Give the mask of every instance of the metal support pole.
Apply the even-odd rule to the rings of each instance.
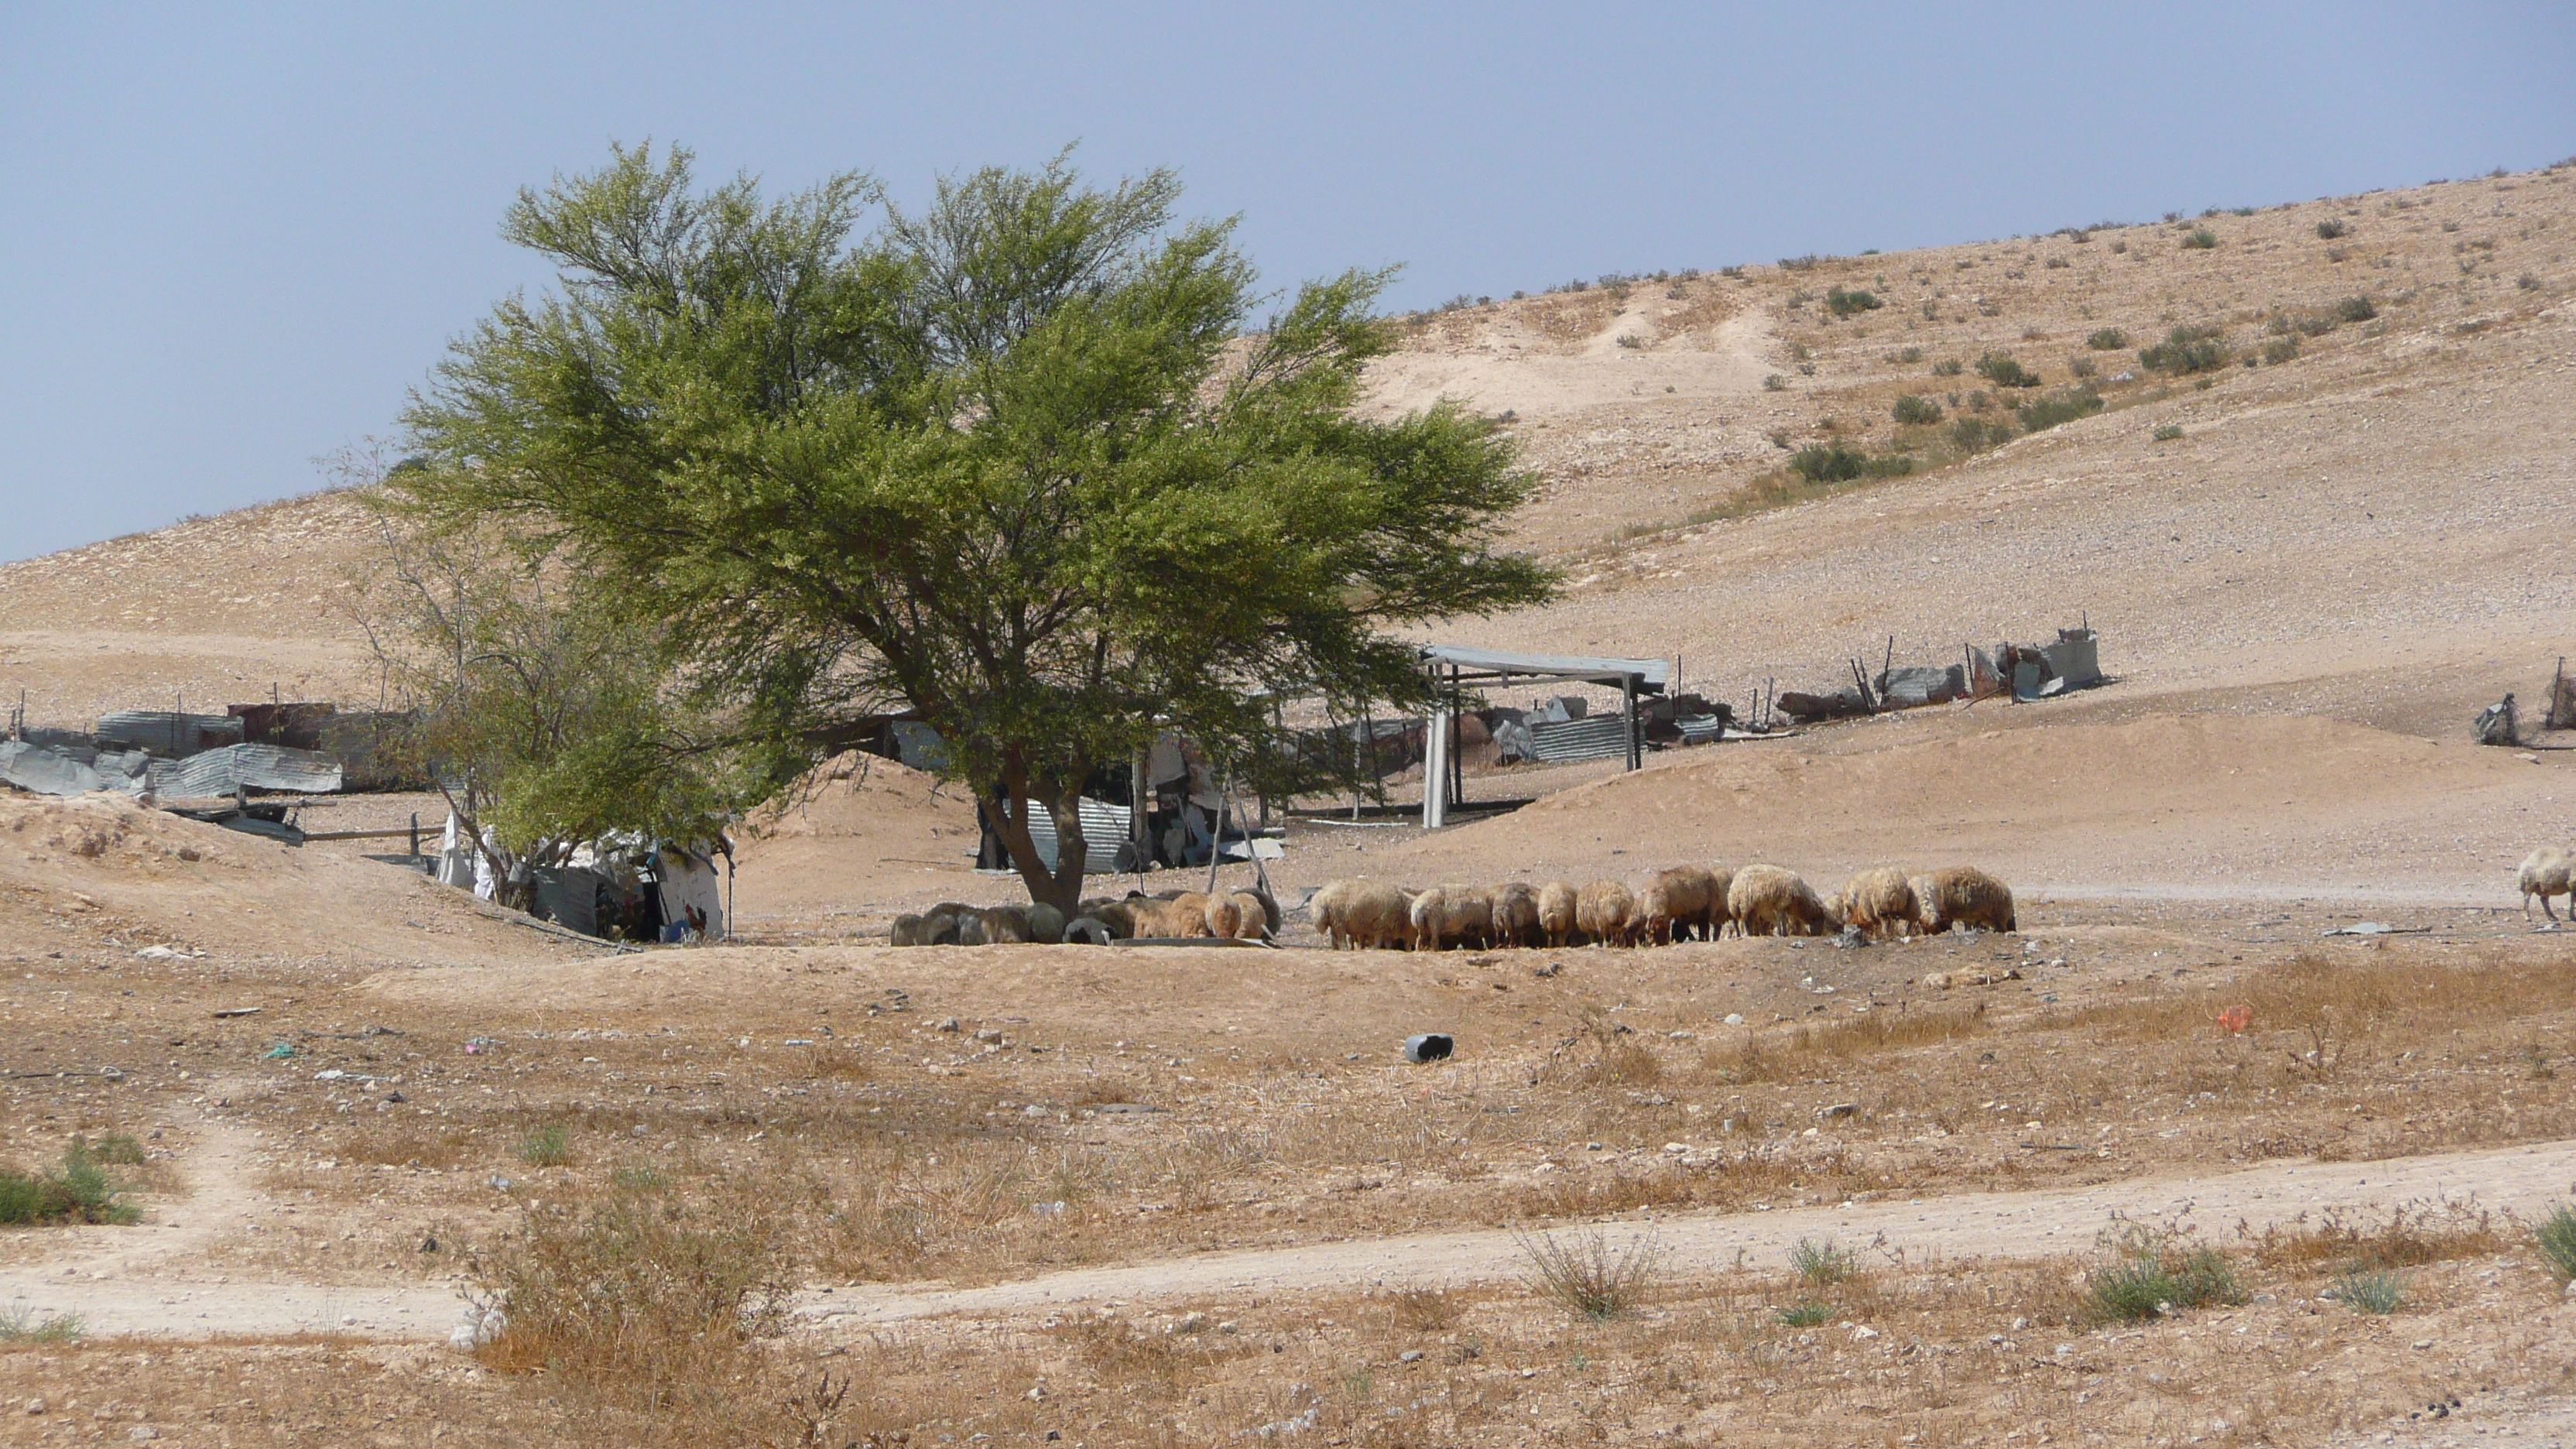
[[[1637,679],[1634,674],[1622,675],[1623,718],[1626,734],[1626,769],[1633,771],[1641,767],[1641,755],[1637,713]]]
[[[1446,819],[1447,745],[1443,702],[1438,697],[1436,671],[1433,679],[1435,696],[1426,715],[1425,757],[1423,775],[1422,824],[1427,829],[1443,828]]]

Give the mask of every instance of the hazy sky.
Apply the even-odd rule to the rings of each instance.
[[[2560,4],[1819,5],[672,5],[165,6],[0,4],[0,561],[315,488],[314,457],[389,427],[406,391],[495,297],[547,279],[495,236],[516,188],[603,161],[609,141],[684,141],[710,176],[747,168],[784,187],[842,168],[874,171],[911,199],[941,172],[988,162],[1038,164],[1070,140],[1093,175],[1177,166],[1193,213],[1242,216],[1242,240],[1273,282],[1391,261],[1408,264],[1395,304],[1542,287],[1578,276],[1950,242],[2216,205],[2271,203],[2551,162],[2576,152],[2576,9]]]

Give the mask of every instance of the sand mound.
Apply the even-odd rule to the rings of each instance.
[[[869,928],[891,911],[953,895],[993,901],[1017,894],[972,876],[973,852],[980,836],[974,805],[964,788],[890,760],[853,751],[826,762],[753,814],[737,857],[737,917],[750,929]]]
[[[561,951],[561,942],[508,925],[472,897],[395,867],[307,850],[161,812],[109,793],[57,799],[0,793],[0,903],[18,940],[88,948],[135,949],[164,944],[183,954],[202,949],[224,956],[329,956],[363,962],[490,962]]]
[[[2510,901],[2512,863],[2555,824],[2543,812],[2563,781],[2508,752],[2445,744],[2314,717],[2165,715],[2119,724],[2054,724],[1900,743],[1865,754],[1806,754],[1797,741],[1716,748],[1674,765],[1609,778],[1546,798],[1516,813],[1414,842],[1389,853],[1423,878],[1497,868],[1570,877],[1635,873],[1676,859],[1775,860],[1831,885],[1865,864],[1979,861],[2030,890],[2084,893]]]

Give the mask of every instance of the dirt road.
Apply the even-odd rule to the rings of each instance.
[[[1921,1263],[1932,1258],[2055,1256],[2086,1251],[2114,1213],[2150,1222],[2182,1215],[2215,1242],[2328,1208],[2474,1197],[2483,1206],[2529,1216],[2576,1190],[2576,1141],[2361,1163],[2280,1162],[2231,1173],[2138,1179],[2072,1190],[1978,1194],[1759,1213],[1684,1215],[1601,1227],[1614,1244],[1653,1235],[1673,1273],[1702,1278],[1739,1266],[1775,1271],[1799,1238],[1824,1238]],[[23,1307],[39,1319],[76,1312],[91,1334],[174,1337],[332,1332],[394,1340],[438,1339],[460,1320],[463,1304],[451,1288],[240,1281],[187,1268],[185,1254],[271,1209],[242,1176],[240,1148],[217,1129],[196,1164],[201,1190],[167,1220],[136,1229],[71,1229],[57,1254],[0,1274],[0,1306]],[[807,1290],[798,1311],[827,1331],[949,1315],[1006,1316],[1111,1299],[1187,1305],[1240,1295],[1336,1291],[1381,1284],[1509,1281],[1519,1275],[1522,1255],[1509,1232],[1488,1229],[1218,1254],[1064,1272],[967,1290],[908,1284]]]

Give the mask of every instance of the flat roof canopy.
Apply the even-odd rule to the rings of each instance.
[[[1444,644],[1420,645],[1419,656],[1424,662],[1448,664],[1458,671],[1461,678],[1528,678],[1578,681],[1614,686],[1633,683],[1640,693],[1661,693],[1669,681],[1669,662],[1665,659],[1537,655]]]

